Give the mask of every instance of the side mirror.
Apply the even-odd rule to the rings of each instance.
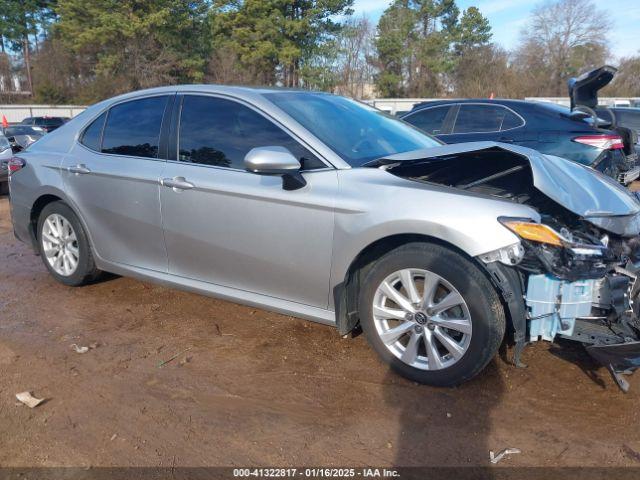
[[[250,172],[258,174],[267,175],[281,176],[284,190],[295,190],[306,186],[306,181],[300,172],[301,166],[300,162],[293,156],[289,150],[284,147],[277,146],[255,147],[247,153],[244,160],[245,169]]]

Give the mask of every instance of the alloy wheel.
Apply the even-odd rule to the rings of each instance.
[[[472,323],[468,307],[464,299],[457,289],[441,276],[427,270],[410,268],[397,271],[386,277],[376,290],[373,301],[373,314],[375,327],[380,339],[392,354],[408,365],[423,370],[440,370],[451,366],[459,361],[468,350],[472,333]]]
[[[77,237],[72,225],[65,217],[57,213],[53,213],[46,218],[42,226],[41,240],[44,254],[48,263],[55,272],[60,275],[65,277],[73,275],[78,266],[80,252],[79,251]]]

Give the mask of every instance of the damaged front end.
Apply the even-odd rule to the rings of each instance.
[[[545,156],[529,149],[490,142],[452,145],[398,155],[377,161],[376,165],[395,175],[415,181],[448,186],[474,194],[487,195],[531,206],[541,214],[540,223],[528,218],[501,217],[497,220],[520,239],[520,243],[500,251],[486,253],[479,258],[502,293],[513,324],[515,343],[515,364],[522,366],[520,358],[524,344],[540,340],[552,341],[558,337],[582,342],[590,354],[609,369],[620,388],[626,391],[629,385],[620,374],[628,373],[640,366],[640,281],[640,205],[636,197],[607,177],[585,167],[557,157]]]

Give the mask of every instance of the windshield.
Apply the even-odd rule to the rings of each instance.
[[[0,152],[3,152],[11,147],[9,142],[6,136],[2,135],[0,135]]]
[[[584,111],[572,110],[566,106],[549,102],[538,102],[545,108],[560,114],[574,121],[587,123],[588,125],[593,126],[593,117]],[[598,127],[609,125],[611,122],[598,116]],[[600,116],[601,112],[598,112]]]
[[[346,98],[329,94],[305,92],[277,92],[265,94],[265,97],[297,121],[352,166],[360,166],[370,161],[389,155],[438,146],[440,142],[399,120],[394,119],[371,107]]]

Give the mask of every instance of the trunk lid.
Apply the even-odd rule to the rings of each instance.
[[[571,110],[579,106],[584,106],[594,110],[598,105],[598,91],[610,83],[618,70],[611,66],[606,65],[599,68],[586,72],[579,76],[568,80],[568,87],[571,106]]]

